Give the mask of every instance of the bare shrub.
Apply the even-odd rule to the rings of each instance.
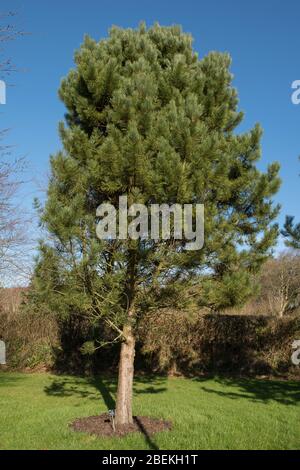
[[[269,260],[265,265],[262,272],[260,280],[261,284],[261,292],[258,300],[266,305],[268,314],[280,317],[293,312],[299,307],[300,303],[300,256],[291,253],[282,255],[277,259]]]
[[[287,252],[280,255],[278,258],[270,259],[263,265],[261,273],[257,276],[257,283],[258,287],[257,294],[242,307],[225,309],[224,313],[232,315],[257,315],[276,316],[280,318],[287,315],[297,315],[300,311],[300,256],[295,252]]]

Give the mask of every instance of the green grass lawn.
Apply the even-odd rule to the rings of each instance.
[[[265,381],[234,379],[196,379],[145,377],[140,377],[135,380],[134,393],[134,414],[165,418],[173,422],[173,430],[150,436],[133,434],[123,438],[101,438],[71,431],[67,426],[74,418],[98,414],[113,407],[116,388],[115,380],[109,379],[91,379],[43,374],[0,373],[0,449],[211,449],[300,449],[300,382]]]

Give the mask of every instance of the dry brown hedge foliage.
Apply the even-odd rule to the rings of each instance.
[[[9,369],[34,369],[44,367],[51,367],[53,360],[53,348],[57,342],[57,325],[53,317],[51,317],[23,311],[20,307],[25,289],[20,288],[12,288],[0,290],[0,338],[5,341],[7,350],[7,361]]]
[[[291,357],[293,352],[292,345],[293,341],[300,338],[300,317],[296,316],[277,319],[276,317],[215,314],[198,315],[195,319],[190,319],[188,313],[183,312],[162,310],[153,315],[145,318],[139,329],[140,339],[143,351],[148,358],[148,362],[154,370],[170,373],[195,374],[202,373],[235,373],[249,375],[283,375],[300,376],[300,367],[292,364]]]
[[[277,317],[246,315],[215,314],[204,312],[189,312],[163,309],[143,318],[138,329],[139,342],[136,360],[136,368],[173,374],[197,375],[202,373],[287,376],[300,377],[300,367],[292,364],[291,360],[293,340],[300,339],[300,315],[295,312],[293,316]],[[93,334],[98,338],[106,334],[105,330],[100,328],[93,332],[79,317],[70,318],[62,323],[58,323],[53,316],[33,313],[19,308],[22,297],[21,290],[6,290],[0,301],[0,338],[6,340],[8,365],[9,369],[18,369],[55,368],[60,371],[82,373],[102,372],[117,367],[118,346],[101,349],[92,357],[83,356],[79,350],[85,340],[92,339]]]

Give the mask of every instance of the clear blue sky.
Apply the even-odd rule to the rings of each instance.
[[[300,127],[300,107],[291,103],[291,83],[300,78],[300,36],[299,32],[300,10],[300,0],[205,0],[166,1],[108,0],[1,0],[1,11],[13,10],[18,12],[17,25],[31,34],[10,44],[6,51],[19,68],[25,70],[8,79],[13,86],[8,89],[6,105],[0,105],[1,128],[11,128],[7,142],[16,145],[15,152],[19,155],[26,155],[29,163],[29,173],[34,182],[26,185],[26,204],[30,206],[33,196],[37,191],[37,184],[45,179],[48,168],[49,155],[60,148],[57,132],[58,122],[63,119],[64,109],[57,96],[57,90],[61,79],[72,66],[74,50],[79,47],[86,32],[96,39],[105,37],[110,26],[136,27],[142,19],[149,25],[156,21],[163,25],[179,24],[194,36],[194,46],[201,57],[211,50],[228,51],[233,58],[232,71],[235,77],[234,83],[239,93],[241,110],[245,111],[245,119],[240,129],[245,130],[260,122],[264,130],[262,159],[259,167],[264,169],[269,162],[276,160],[281,163],[282,188],[275,199],[283,205],[279,222],[283,222],[285,214],[293,214],[300,221],[299,201],[300,197],[300,165],[297,160],[300,153],[299,131]]]

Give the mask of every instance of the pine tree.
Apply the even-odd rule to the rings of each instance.
[[[289,215],[286,218],[283,231],[281,229],[281,233],[286,240],[285,241],[286,246],[294,249],[299,250],[300,248],[300,223],[294,224],[294,217]]]
[[[296,224],[294,224],[294,217],[292,216],[286,216],[285,225],[284,223],[284,228],[281,232],[281,233],[286,239],[285,243],[287,247],[289,247],[298,250],[300,249],[300,223]]]
[[[116,412],[116,425],[132,422],[132,392],[136,327],[142,315],[158,308],[206,305],[214,309],[243,302],[251,292],[251,277],[265,259],[276,240],[278,228],[273,222],[278,212],[271,199],[279,188],[278,163],[271,164],[265,174],[255,167],[260,157],[261,128],[258,124],[249,132],[239,135],[235,130],[242,120],[236,90],[231,86],[230,55],[213,52],[200,60],[192,47],[192,38],[177,26],[163,27],[156,25],[148,29],[143,24],[136,30],[113,27],[108,38],[97,42],[87,37],[75,56],[76,66],[61,83],[59,94],[67,109],[66,124],[58,126],[64,150],[51,157],[51,173],[46,204],[41,210],[41,223],[50,236],[41,243],[32,290],[36,302],[61,315],[71,315],[75,312],[87,317],[96,324],[102,320],[112,328],[121,344]],[[205,207],[205,244],[202,250],[184,251],[186,240],[99,240],[96,235],[96,209],[103,201],[118,206],[118,197],[127,194],[128,202],[153,203],[203,203]],[[100,345],[86,344],[87,352]]]

